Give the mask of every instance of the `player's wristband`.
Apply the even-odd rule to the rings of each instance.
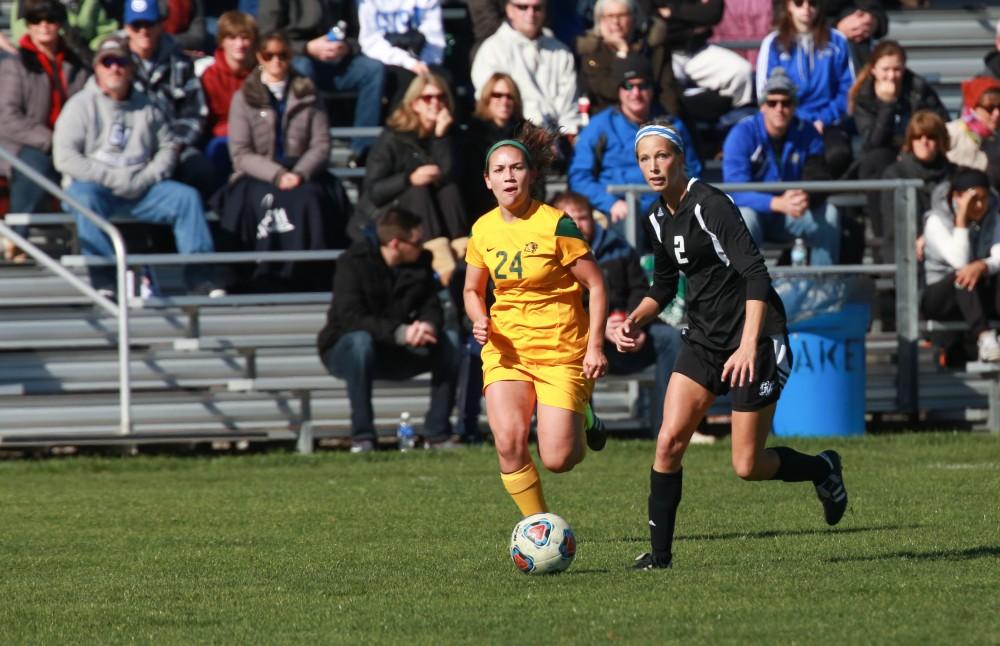
[[[630,315],[625,316],[625,321],[627,321],[632,325],[637,325],[636,320]]]

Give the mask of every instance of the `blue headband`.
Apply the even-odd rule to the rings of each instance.
[[[641,139],[648,136],[656,136],[664,138],[673,144],[680,154],[684,155],[684,143],[678,132],[671,127],[659,125],[648,125],[641,128],[635,136],[634,145],[636,150]]]

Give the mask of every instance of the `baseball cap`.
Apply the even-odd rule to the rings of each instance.
[[[156,0],[126,0],[123,19],[124,24],[129,25],[139,21],[152,22],[159,22],[161,18],[158,5]]]
[[[763,104],[768,94],[783,94],[788,96],[794,100],[797,96],[797,87],[793,81],[788,77],[784,68],[779,66],[774,68],[765,84],[764,89],[759,98],[760,103]]]
[[[642,79],[651,82],[653,81],[653,75],[652,68],[649,62],[645,57],[635,54],[630,54],[624,58],[616,59],[613,66],[613,73],[619,84],[623,84],[634,79]]]
[[[94,55],[94,61],[98,62],[104,58],[109,57],[116,57],[126,59],[130,59],[130,52],[127,38],[117,34],[111,34],[103,39],[97,49]]]

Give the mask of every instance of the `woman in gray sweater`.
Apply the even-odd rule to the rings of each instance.
[[[989,328],[989,318],[1000,310],[1000,282],[996,278],[1000,265],[1000,217],[998,213],[998,196],[990,191],[988,177],[984,171],[959,166],[949,182],[942,183],[933,193],[932,206],[925,214],[923,249],[926,286],[921,296],[921,312],[925,318],[939,320],[963,320],[969,324],[968,344],[975,340],[979,361],[1000,362],[1000,344],[995,331]]]

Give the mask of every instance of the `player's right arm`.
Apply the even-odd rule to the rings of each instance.
[[[463,300],[466,313],[473,325],[473,335],[478,343],[485,344],[488,339],[489,331],[489,319],[485,299],[486,290],[489,277],[489,272],[486,266],[479,248],[480,235],[478,235],[481,226],[478,222],[473,229],[466,252],[467,269],[465,283],[463,289]]]
[[[487,270],[470,264],[467,267],[465,283],[463,290],[463,299],[466,313],[473,324],[473,337],[481,344],[485,344],[488,338],[489,328],[489,321],[485,301],[485,291],[489,275]]]

